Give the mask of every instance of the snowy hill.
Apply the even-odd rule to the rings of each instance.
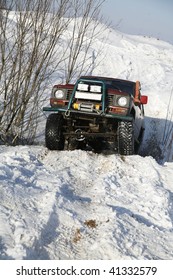
[[[114,154],[105,155],[81,150],[72,151],[51,152],[46,149],[43,144],[38,146],[26,146],[10,147],[0,146],[1,159],[0,168],[0,259],[173,259],[173,253],[173,129],[172,113],[173,109],[173,101],[171,96],[173,89],[173,45],[154,39],[135,36],[130,36],[111,30],[99,59],[100,63],[93,61],[97,66],[93,67],[92,74],[132,80],[140,80],[142,85],[142,93],[149,96],[149,103],[145,108],[146,120],[146,136],[139,156],[122,157]],[[102,44],[101,36],[93,46],[90,55],[97,52]],[[39,128],[39,133],[44,135],[45,117]],[[107,37],[107,33],[101,35]],[[156,159],[163,164],[157,163]],[[59,82],[56,78],[54,82]],[[49,95],[46,102],[48,103]]]

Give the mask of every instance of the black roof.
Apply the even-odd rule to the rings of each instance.
[[[136,82],[122,79],[108,77],[96,76],[81,76],[80,79],[84,79],[95,80],[99,80],[110,81],[108,82],[113,81],[118,82],[129,83],[136,84],[134,83]]]

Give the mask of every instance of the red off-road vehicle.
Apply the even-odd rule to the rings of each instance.
[[[142,96],[140,90],[140,81],[134,82],[120,79],[92,76],[82,76],[77,80],[76,84],[68,84],[64,85],[60,84],[53,87],[50,100],[50,107],[44,107],[43,110],[46,111],[51,112],[47,119],[45,135],[46,147],[51,150],[63,150],[66,143],[67,147],[71,143],[81,143],[92,146],[96,148],[100,147],[106,143],[113,146],[118,153],[122,155],[131,155],[137,153],[139,147],[141,143],[145,129],[144,124],[144,110],[143,105],[147,103],[147,96]]]

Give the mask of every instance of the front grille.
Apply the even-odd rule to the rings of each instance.
[[[66,99],[66,100],[70,100],[71,94],[72,94],[72,90],[68,89],[67,88]]]
[[[113,106],[113,99],[114,95],[108,94],[108,106]]]

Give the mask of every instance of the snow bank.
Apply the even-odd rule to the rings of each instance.
[[[173,188],[172,184],[173,172],[172,163],[159,166],[154,159],[150,157],[143,158],[138,156],[121,157],[117,155],[104,155],[78,150],[74,151],[52,152],[43,147],[26,147],[1,147],[0,190],[1,203],[0,210],[0,259],[171,259],[173,255],[173,237],[172,233],[173,211],[172,203],[173,195]]]

